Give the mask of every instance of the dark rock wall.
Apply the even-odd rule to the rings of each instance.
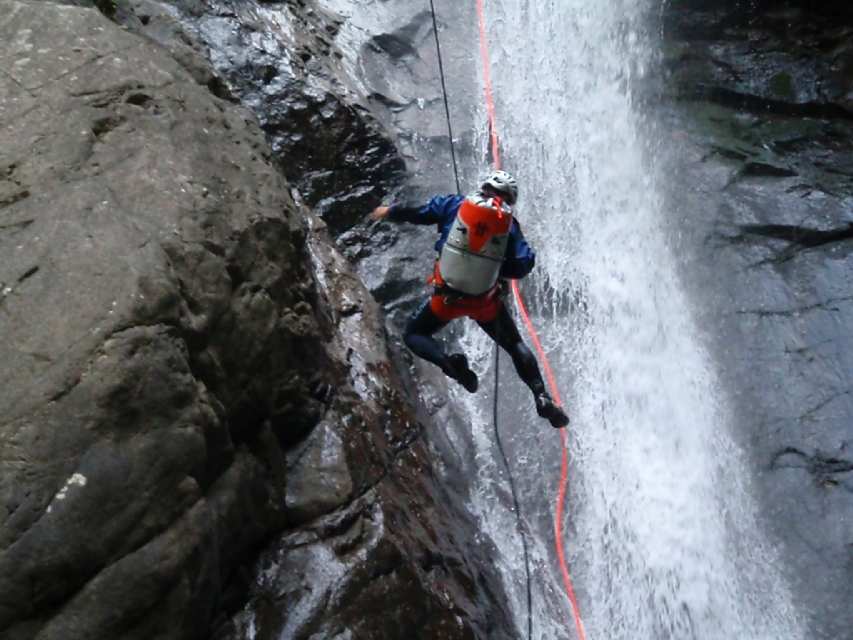
[[[695,259],[685,264],[722,370],[735,402],[741,437],[760,471],[756,484],[773,539],[783,541],[781,554],[804,615],[811,619],[811,637],[836,640],[853,639],[849,586],[853,580],[853,340],[853,260],[853,5],[847,2],[707,2],[667,3],[664,16],[665,60],[671,109],[666,114],[679,154],[674,183],[681,188],[672,196],[673,211],[692,227]]]
[[[316,2],[251,2],[232,0],[153,2],[149,0],[132,0],[118,16],[129,26],[179,53],[188,46],[205,52],[217,74],[209,82],[215,92],[238,98],[255,113],[287,178],[299,190],[303,198],[337,233],[349,226],[370,210],[402,175],[405,167],[390,137],[367,108],[348,58],[351,54],[338,45],[337,36],[345,19]]]
[[[250,112],[234,104],[232,83],[207,64],[205,45],[181,27],[181,14],[168,5],[120,5],[116,18],[144,37],[116,25],[91,8],[48,2],[1,0],[0,10],[0,292],[0,638],[179,638],[228,637],[498,638],[512,635],[501,588],[469,517],[438,479],[422,435],[424,421],[404,393],[384,342],[383,322],[373,300],[332,246],[326,228],[282,175],[301,185],[333,225],[339,218],[321,199],[353,193],[400,162],[383,151],[338,181],[322,182],[312,172],[334,172],[340,157],[277,147],[276,140],[299,134],[286,114],[264,133]],[[389,143],[370,116],[355,122],[357,108],[333,106],[331,136],[349,150]],[[313,104],[305,134],[322,131],[327,95]],[[362,215],[364,202],[354,195],[346,215]],[[300,87],[290,87],[286,100],[298,101]]]

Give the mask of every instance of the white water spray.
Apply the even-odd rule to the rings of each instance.
[[[716,639],[783,640],[804,638],[776,560],[753,516],[756,506],[748,490],[749,469],[729,435],[726,403],[693,321],[668,241],[664,197],[655,159],[666,153],[666,137],[635,103],[636,88],[655,67],[656,44],[646,23],[651,4],[644,0],[550,0],[540,2],[497,0],[488,4],[493,77],[506,167],[516,173],[523,187],[519,210],[525,233],[538,251],[536,285],[525,290],[539,312],[536,322],[567,399],[573,422],[571,428],[573,477],[568,533],[573,573],[589,638],[616,640]],[[532,418],[532,405],[525,389],[504,420],[511,420],[511,445],[516,473],[535,539],[537,594],[535,638],[562,638],[573,634],[553,555],[550,522],[558,451],[557,436],[546,423]],[[523,572],[510,517],[498,514],[488,496],[496,489],[487,479],[478,490],[479,511],[511,565],[506,577],[515,584]],[[473,331],[468,348],[478,348],[484,365],[492,360],[485,341]],[[480,429],[476,439],[484,456],[492,454],[490,430]],[[521,389],[504,368],[504,388]],[[517,617],[525,615],[523,602],[514,603]],[[493,463],[484,465],[483,477],[496,470]],[[489,414],[485,399],[477,412]]]

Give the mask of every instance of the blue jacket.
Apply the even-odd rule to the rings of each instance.
[[[424,207],[411,207],[400,205],[393,205],[390,209],[388,217],[390,220],[424,225],[435,224],[440,235],[435,244],[435,251],[440,252],[448,236],[457,213],[464,199],[461,195],[434,196]],[[533,269],[535,262],[535,252],[527,243],[517,220],[513,218],[512,226],[504,260],[500,274],[500,278],[517,279],[525,277]]]

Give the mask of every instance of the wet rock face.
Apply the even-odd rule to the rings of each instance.
[[[319,368],[334,376],[334,367],[305,368],[306,351],[322,362],[323,327],[312,276],[302,258],[306,230],[260,132],[246,113],[215,99],[161,50],[111,24],[96,11],[46,3],[6,2],[0,23],[3,76],[0,202],[2,255],[2,451],[0,541],[0,626],[14,637],[192,637],[198,621],[211,619],[221,590],[244,555],[284,522],[284,479],[276,477],[277,437],[316,421],[324,406],[310,398]],[[159,606],[163,616],[139,616]]]
[[[296,637],[507,637],[510,624],[486,545],[478,543],[472,521],[438,482],[421,436],[423,420],[411,407],[390,363],[377,306],[332,245],[326,226],[294,198],[252,113],[213,94],[233,99],[221,77],[200,54],[205,47],[188,35],[169,6],[139,3],[140,14],[120,6],[117,17],[163,44],[121,29],[92,8],[48,2],[4,0],[0,17],[0,250],[0,506],[0,635],[9,639],[279,637],[284,630]],[[202,16],[202,5],[185,6]]]
[[[770,530],[785,543],[783,557],[806,616],[810,617],[812,638],[852,639],[853,616],[846,593],[853,577],[853,449],[853,358],[853,294],[853,97],[853,9],[849,3],[692,2],[669,6],[666,18],[668,87],[681,101],[678,110],[667,115],[682,149],[679,184],[691,186],[673,198],[673,207],[692,222],[706,269],[693,265],[689,269],[705,303],[703,315],[715,331],[722,376],[735,400],[742,440],[762,471],[757,480]]]
[[[815,6],[811,3],[790,2],[703,2],[681,3],[669,10],[664,27],[672,48],[669,52],[675,83],[686,96],[700,97],[745,111],[794,117],[853,119],[853,11],[848,3],[830,2]]]
[[[315,219],[308,249],[337,332],[326,347],[347,363],[347,384],[336,392],[336,400],[308,436],[286,451],[287,487],[284,504],[289,526],[264,549],[255,566],[247,603],[228,621],[217,628],[215,638],[225,639],[294,637],[435,638],[513,637],[499,580],[490,567],[491,546],[479,542],[475,522],[461,509],[458,495],[445,488],[434,467],[433,453],[423,438],[423,419],[413,412],[400,392],[403,384],[390,363],[382,335],[383,318],[368,291],[356,283],[344,258],[333,249],[323,224]]]
[[[393,142],[366,107],[335,37],[344,19],[313,1],[290,3],[221,0],[201,3],[183,0],[162,3],[134,0],[123,19],[137,30],[180,52],[189,43],[207,53],[216,72],[213,88],[239,100],[255,112],[288,179],[336,233],[346,229],[376,205],[402,177],[405,167]]]

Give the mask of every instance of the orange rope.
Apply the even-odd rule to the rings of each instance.
[[[554,524],[555,536],[555,545],[558,557],[565,591],[572,608],[572,612],[579,640],[585,640],[586,636],[576,596],[565,556],[562,525],[564,509],[568,483],[568,438],[566,429],[560,429],[561,447],[561,469]],[[545,371],[547,381],[553,397],[557,405],[562,407],[562,402],[553,372],[535,329],[526,309],[516,281],[512,281],[512,289],[517,306]]]
[[[562,524],[568,484],[568,438],[566,429],[560,429],[561,447],[561,471],[556,504],[554,529],[555,535],[555,545],[566,595],[571,605],[571,611],[579,640],[586,640],[586,635],[565,555]],[[490,70],[490,61],[485,17],[484,0],[476,0],[479,25],[480,49],[482,59],[486,106],[493,163],[497,169],[501,169],[501,163],[495,113],[495,109]],[[557,405],[562,407],[562,402],[554,374],[523,301],[517,282],[512,280],[512,289],[517,306],[543,366],[548,384],[553,398]]]
[[[479,23],[480,49],[483,67],[483,71],[485,95],[488,123],[493,162],[497,169],[501,169],[501,159],[499,149],[499,143],[496,124],[496,113],[493,95],[490,68],[490,60],[486,30],[485,19],[485,13],[483,4],[484,0],[477,0],[477,7]]]

